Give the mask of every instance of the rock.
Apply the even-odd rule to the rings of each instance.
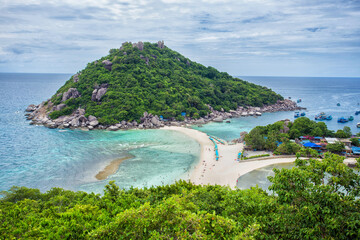
[[[66,106],[66,104],[60,104],[54,107],[53,108],[54,111],[59,111],[65,108]]]
[[[85,115],[85,109],[78,108],[75,113],[77,115]]]
[[[107,93],[107,88],[98,88],[100,89],[95,89],[92,93],[91,101],[92,100],[93,101],[100,101],[103,95],[105,95],[106,91]]]
[[[63,102],[71,98],[77,98],[81,96],[77,89],[75,88],[69,88],[68,91],[63,94],[62,98],[62,102]]]
[[[260,112],[255,112],[256,117],[257,116],[261,116],[263,114]]]
[[[255,113],[251,111],[250,113],[249,111],[249,115],[252,116],[255,114]]]
[[[171,122],[171,126],[180,126],[182,125],[178,122]]]
[[[205,120],[202,118],[198,119],[193,123],[198,124],[205,124]]]
[[[133,43],[133,45],[131,46],[136,47],[141,51],[143,50],[144,46],[143,42],[139,41],[138,43]]]
[[[112,67],[112,62],[108,60],[105,60],[101,62],[104,64],[104,68],[111,71]]]
[[[160,121],[155,117],[152,117],[151,122],[153,125],[158,126],[160,125]]]
[[[73,78],[73,82],[75,82],[75,83],[79,81],[79,79],[80,73],[78,73],[74,75]]]
[[[67,128],[71,125],[69,123],[65,123],[63,124],[64,128]]]
[[[93,121],[94,121],[98,119],[94,116],[90,115],[89,114],[88,119],[90,122]]]
[[[163,49],[165,47],[164,42],[165,41],[158,41],[158,42],[157,46],[161,49]]]
[[[190,67],[190,63],[188,59],[186,63],[188,67],[189,65]]]
[[[76,127],[80,126],[79,120],[76,118],[75,118],[71,120],[70,124],[72,127]]]
[[[138,127],[139,129],[143,129],[144,128],[143,124],[140,124]]]
[[[242,111],[241,116],[246,117],[244,116],[248,116],[248,113],[247,112],[243,112]]]
[[[212,120],[215,122],[223,122],[223,117],[219,116],[215,118]]]
[[[110,131],[115,131],[119,130],[119,128],[115,126],[111,126],[106,129]]]
[[[37,106],[33,104],[30,104],[26,109],[25,111],[28,112],[32,112],[36,110],[37,108]]]
[[[88,126],[86,127],[90,130],[93,130],[95,128],[92,126]]]

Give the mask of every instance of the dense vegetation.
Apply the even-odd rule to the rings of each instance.
[[[293,142],[290,142],[290,139],[298,138],[301,136],[308,136],[310,140],[313,137],[329,137],[348,138],[352,135],[351,130],[347,125],[343,129],[336,132],[329,130],[324,122],[316,122],[306,117],[296,118],[295,122],[289,122],[286,126],[284,121],[280,121],[264,126],[258,126],[251,130],[245,137],[246,144],[250,146],[254,149],[263,150],[270,150],[282,154],[292,154],[298,152],[301,146]],[[340,152],[336,150],[341,146],[329,146],[333,152]],[[355,144],[357,140],[353,139]]]
[[[275,194],[270,194],[258,188],[253,188],[246,190],[232,190],[227,187],[217,186],[198,186],[182,181],[170,185],[141,189],[120,190],[112,181],[106,187],[103,196],[54,188],[44,194],[35,189],[30,189],[23,187],[15,187],[3,193],[4,197],[0,202],[0,239],[20,238],[25,239],[40,239],[44,238],[55,239],[359,239],[360,235],[360,176],[350,168],[343,164],[343,157],[327,154],[322,161],[296,159],[296,168],[290,169],[275,170],[275,176],[269,179],[273,183],[270,188]]]
[[[98,117],[100,123],[111,124],[124,120],[128,121],[140,119],[145,111],[157,115],[162,115],[166,118],[184,119],[180,114],[185,111],[188,117],[196,118],[206,115],[210,111],[206,104],[210,104],[215,110],[226,110],[235,109],[239,106],[261,106],[265,104],[272,104],[283,98],[269,89],[232,77],[226,73],[218,71],[211,67],[206,67],[190,60],[178,53],[166,47],[160,49],[157,44],[145,43],[142,51],[137,47],[133,47],[131,43],[125,43],[121,49],[111,49],[108,55],[94,62],[88,64],[86,68],[80,72],[77,83],[73,81],[73,77],[64,84],[50,100],[57,106],[61,101],[62,94],[70,88],[76,88],[82,97],[72,98],[65,101],[67,107],[59,111],[55,111],[49,116],[53,118],[69,114],[79,107],[86,109],[86,115],[92,115]],[[101,86],[101,84],[109,84],[106,94],[98,101],[91,100],[92,93],[95,87]],[[106,69],[103,63],[104,59],[112,62],[111,70]]]

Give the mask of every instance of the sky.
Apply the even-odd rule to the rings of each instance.
[[[108,54],[109,49],[121,47],[122,42],[156,42],[163,39],[166,46],[197,62],[207,66],[211,66],[235,76],[303,76],[326,77],[360,77],[360,0],[181,0],[98,0],[94,1],[80,0],[0,0],[0,72],[74,73],[86,67],[86,64]]]

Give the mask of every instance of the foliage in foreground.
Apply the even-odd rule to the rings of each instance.
[[[270,89],[235,78],[224,72],[220,72],[214,68],[201,65],[166,47],[162,49],[158,48],[156,44],[146,42],[142,51],[128,43],[124,44],[122,49],[111,49],[108,55],[98,60],[88,64],[86,68],[82,70],[77,82],[73,82],[73,77],[64,84],[50,100],[56,105],[61,103],[62,95],[70,88],[76,88],[81,96],[76,99],[72,98],[65,101],[67,107],[59,111],[51,112],[50,117],[54,119],[60,116],[70,114],[78,107],[86,109],[86,116],[91,115],[96,116],[101,124],[113,124],[123,120],[128,121],[139,120],[145,111],[157,115],[162,115],[166,118],[173,118],[182,119],[181,113],[186,112],[187,117],[198,118],[210,112],[206,104],[210,104],[215,110],[226,110],[235,109],[239,106],[261,106],[265,104],[274,104],[278,100],[284,99]],[[102,97],[100,102],[91,101],[92,93],[96,87],[102,84],[109,84],[106,94]],[[109,60],[113,63],[111,71],[104,68],[103,60]]]
[[[103,196],[54,188],[43,194],[39,190],[22,187],[15,187],[3,193],[4,197],[0,202],[0,238],[8,238],[95,239],[360,239],[360,211],[359,192],[360,178],[358,174],[343,164],[343,157],[327,154],[322,161],[296,159],[296,168],[290,169],[275,170],[275,176],[268,179],[274,184],[269,188],[277,194],[271,195],[256,187],[246,190],[232,190],[227,187],[218,186],[197,186],[185,181],[180,181],[171,185],[140,189],[121,190],[111,181],[105,188]]]

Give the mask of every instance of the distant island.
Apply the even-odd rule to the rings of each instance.
[[[187,58],[165,46],[163,40],[157,43],[141,42],[136,43],[126,42],[118,49],[111,49],[108,55],[88,64],[86,68],[75,74],[49,99],[38,105],[31,104],[26,110],[28,120],[32,120],[30,124],[38,124],[53,128],[85,128],[90,130],[95,128],[113,130],[133,128],[155,128],[167,125],[173,125],[178,126],[184,123],[203,124],[209,121],[222,121],[228,118],[236,116],[261,115],[262,112],[284,111],[295,110],[299,108],[294,102],[285,99],[280,95],[265,87],[259,86],[231,76],[227,73],[219,71],[212,67],[206,67]]]

